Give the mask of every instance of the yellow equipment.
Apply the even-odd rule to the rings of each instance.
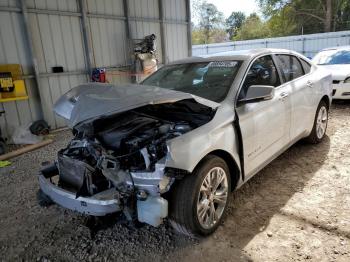
[[[3,65],[0,65],[0,102],[4,102],[20,100],[28,99],[28,97],[25,86],[24,80],[22,78],[22,74],[23,76],[21,65],[17,64],[7,64]]]

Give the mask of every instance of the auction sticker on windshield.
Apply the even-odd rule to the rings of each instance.
[[[213,62],[210,62],[208,65],[208,67],[233,67],[237,66],[238,62],[236,61],[217,61]]]

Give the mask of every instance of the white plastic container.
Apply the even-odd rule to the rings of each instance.
[[[158,225],[162,224],[164,218],[167,217],[168,213],[168,201],[165,199],[161,197],[148,196],[146,200],[142,201],[138,199],[137,204],[138,220],[145,223],[149,224],[155,227],[160,226]]]

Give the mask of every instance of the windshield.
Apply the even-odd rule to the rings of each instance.
[[[240,61],[218,61],[216,62],[209,62],[191,63],[168,65],[163,67],[143,81],[142,84],[147,85],[158,86],[164,88],[188,93],[217,102],[221,102],[226,96],[237,73],[241,63]]]
[[[335,50],[328,50],[322,51],[315,56],[313,60],[316,64],[323,65],[345,64],[350,64],[350,50],[337,50],[333,49]]]

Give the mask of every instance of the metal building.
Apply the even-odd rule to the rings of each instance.
[[[109,72],[130,66],[130,48],[132,40],[142,38],[146,35],[154,33],[157,37],[158,57],[160,63],[165,63],[191,55],[190,19],[189,0],[1,0],[0,5],[0,64],[21,64],[26,87],[29,99],[25,100],[1,103],[0,110],[5,110],[6,114],[0,117],[0,124],[5,136],[9,134],[19,125],[25,125],[35,120],[44,119],[54,129],[65,125],[64,121],[53,114],[52,105],[61,95],[73,87],[88,80],[92,68],[99,67],[105,67]],[[113,78],[114,83],[131,81],[129,76],[116,74]],[[52,67],[61,66],[65,69],[63,73],[52,73]]]

